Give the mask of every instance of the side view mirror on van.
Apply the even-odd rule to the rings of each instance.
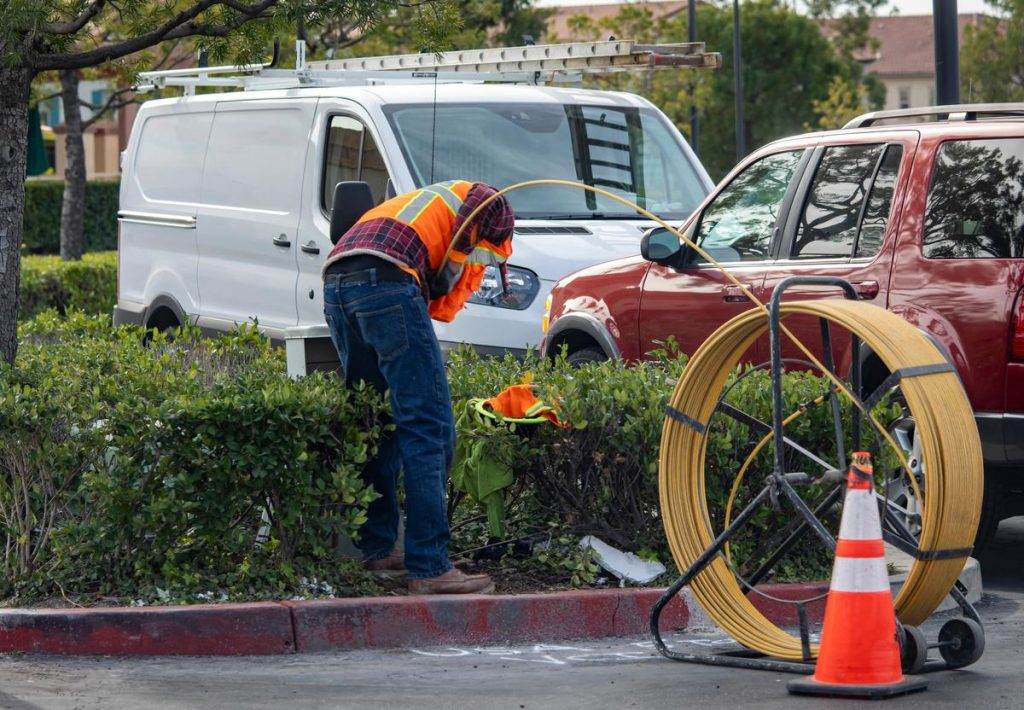
[[[692,251],[688,246],[681,242],[677,236],[663,227],[655,227],[644,234],[641,241],[641,254],[644,259],[660,264],[677,268],[684,266],[692,257]]]
[[[341,237],[368,211],[374,207],[374,200],[369,185],[364,181],[343,181],[336,185],[333,199],[331,216],[330,237],[332,244],[336,244]]]

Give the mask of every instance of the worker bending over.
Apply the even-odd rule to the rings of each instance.
[[[391,199],[368,211],[341,237],[327,259],[323,270],[325,315],[348,384],[363,380],[381,392],[389,391],[395,430],[385,435],[374,458],[364,467],[364,477],[381,496],[369,505],[367,522],[361,527],[358,544],[367,568],[376,572],[407,571],[412,594],[486,593],[495,587],[487,574],[466,574],[453,566],[448,553],[450,534],[447,518],[446,483],[454,449],[455,434],[451,400],[442,355],[430,319],[451,321],[481,283],[486,265],[496,264],[506,284],[505,262],[510,255],[515,215],[504,196],[497,198],[480,212],[453,247],[445,267],[441,267],[453,237],[474,210],[497,191],[485,184],[458,180],[433,185]],[[406,510],[404,557],[395,550],[399,519],[396,488],[399,469],[404,471]]]

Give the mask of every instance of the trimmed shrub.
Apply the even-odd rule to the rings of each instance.
[[[384,428],[384,404],[374,391],[345,388],[335,379],[317,375],[295,381],[286,376],[282,355],[250,328],[220,339],[202,339],[194,329],[177,333],[173,341],[157,334],[144,346],[142,329],[113,329],[108,321],[74,314],[64,321],[49,313],[23,326],[17,367],[0,367],[0,523],[8,543],[4,557],[7,591],[39,597],[61,590],[77,595],[114,595],[155,600],[192,599],[204,594],[251,597],[289,595],[324,587],[340,591],[365,582],[361,572],[340,562],[332,544],[341,536],[355,536],[374,494],[360,479],[360,465],[373,453]]]
[[[63,181],[51,180],[28,180],[26,184],[25,207],[23,221],[23,251],[32,254],[59,254],[61,209],[64,186]],[[86,251],[101,251],[117,249],[117,215],[119,204],[119,181],[87,181],[85,197],[84,227]]]
[[[101,252],[84,255],[82,260],[66,262],[55,256],[26,256],[22,258],[19,317],[23,321],[30,319],[47,309],[52,309],[63,315],[71,310],[79,310],[88,314],[109,315],[116,301],[118,252]]]
[[[669,345],[654,361],[629,365],[616,360],[570,368],[564,360],[549,361],[482,358],[469,349],[455,352],[448,367],[459,427],[460,446],[469,447],[481,441],[480,455],[513,464],[517,482],[509,490],[509,535],[551,539],[553,529],[565,540],[558,563],[584,584],[588,578],[575,541],[591,533],[617,547],[672,564],[662,525],[657,482],[659,449],[666,401],[687,360]],[[710,423],[706,465],[708,509],[714,526],[721,531],[729,491],[739,469],[764,434],[719,413]],[[833,422],[827,399],[807,407],[828,391],[828,381],[807,371],[785,374],[784,399],[787,413],[807,406],[803,415],[786,427],[787,435],[829,461],[836,458]],[[512,427],[490,424],[466,409],[468,398],[493,395],[508,385],[532,380],[544,402],[558,402],[561,418],[573,426],[561,429],[545,425]],[[764,533],[781,530],[794,518],[785,505],[778,513],[763,508],[745,531],[732,540],[732,556],[746,574],[744,562],[765,559],[767,545],[781,541]],[[771,394],[766,371],[739,369],[731,378],[727,402],[765,422],[771,421]],[[809,536],[773,568],[776,581],[828,578],[831,556],[813,535]],[[738,491],[732,517],[760,490],[773,465],[770,443],[754,458]],[[809,461],[787,448],[787,471],[808,470]],[[488,544],[488,533],[480,525],[475,538],[461,543],[471,549]],[[876,471],[892,463],[876,453]],[[462,521],[480,512],[474,509],[455,514]],[[803,495],[813,499],[825,491],[809,489]],[[886,421],[883,403],[875,413]]]

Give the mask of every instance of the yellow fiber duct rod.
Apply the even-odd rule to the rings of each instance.
[[[972,411],[957,375],[951,371],[903,379],[901,387],[922,444],[924,467],[924,502],[920,548],[926,551],[970,548],[979,520],[983,481],[981,447]],[[705,497],[706,435],[666,417],[661,440],[659,483],[661,511],[670,548],[680,570],[689,567],[714,538]],[[929,339],[895,314],[862,302],[832,299],[781,303],[781,315],[803,314],[826,319],[861,337],[890,371],[945,362],[943,355]],[[708,423],[728,378],[749,345],[767,330],[766,318],[758,308],[731,319],[708,338],[688,362],[668,404],[699,422]],[[801,660],[801,641],[772,624],[748,601],[725,561],[719,556],[694,579],[690,586],[698,602],[719,625],[743,645],[780,659]],[[949,559],[915,561],[894,604],[901,622],[918,625],[935,610],[962,570],[967,555]]]

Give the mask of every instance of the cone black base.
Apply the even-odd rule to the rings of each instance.
[[[896,683],[872,685],[846,684],[832,684],[822,683],[810,677],[795,679],[788,682],[786,687],[791,694],[833,697],[850,697],[872,699],[882,699],[922,691],[927,688],[927,681],[922,678],[911,676],[905,676],[902,681]]]

